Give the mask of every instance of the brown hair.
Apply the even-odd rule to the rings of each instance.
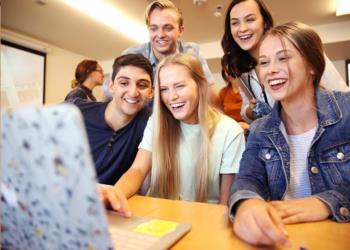
[[[97,61],[93,60],[82,60],[77,66],[75,72],[75,79],[72,81],[71,86],[73,88],[79,86],[88,78],[89,74],[97,69],[97,65],[98,65]]]
[[[160,83],[159,74],[164,67],[171,65],[179,65],[185,68],[189,73],[198,86],[199,100],[197,113],[201,130],[201,146],[194,160],[196,181],[195,185],[196,189],[196,201],[204,201],[207,196],[207,187],[210,180],[211,170],[209,158],[210,152],[210,139],[219,118],[218,113],[208,105],[207,95],[208,85],[201,65],[197,58],[189,54],[177,53],[164,58],[159,64],[156,75],[155,94],[155,100],[153,113],[154,119],[152,163],[153,161],[152,169],[150,193],[164,198],[179,199],[179,151],[181,131],[180,121],[175,119],[164,103],[161,101],[160,92]]]
[[[313,83],[315,89],[319,87],[320,81],[324,71],[325,67],[325,63],[324,52],[322,43],[321,39],[317,33],[309,26],[303,23],[299,22],[289,22],[284,24],[276,26],[266,33],[262,41],[268,36],[274,36],[280,38],[284,47],[283,38],[288,40],[299,52],[302,55],[314,72],[314,76]]]
[[[147,25],[148,26],[149,26],[150,18],[152,12],[156,9],[162,10],[166,9],[170,9],[174,11],[175,11],[176,15],[177,15],[178,19],[179,28],[182,27],[184,22],[182,13],[180,9],[172,2],[168,0],[158,0],[151,2],[147,7],[145,13],[145,21]]]
[[[226,13],[225,22],[225,31],[221,41],[221,45],[224,51],[224,55],[221,60],[222,70],[223,70],[222,75],[229,75],[233,77],[240,77],[243,73],[251,71],[256,65],[256,61],[249,53],[249,52],[242,49],[240,47],[234,40],[231,33],[231,22],[230,13],[233,7],[238,4],[242,2],[249,1],[247,0],[233,0],[229,6]],[[262,0],[254,0],[257,4],[259,8],[260,14],[262,15],[264,22],[264,30],[266,31],[273,27],[274,23],[272,16],[268,8]]]
[[[114,80],[120,69],[121,68],[125,66],[134,66],[144,70],[150,76],[151,82],[152,84],[153,82],[153,71],[152,66],[149,60],[141,54],[128,54],[117,57],[114,61],[112,68],[113,69],[111,79],[113,83],[115,81]]]

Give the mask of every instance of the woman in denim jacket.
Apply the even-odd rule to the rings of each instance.
[[[350,92],[331,92],[319,88],[319,84],[325,65],[324,55],[320,38],[310,27],[301,23],[291,22],[271,29],[264,38],[259,51],[258,74],[264,86],[277,102],[271,113],[253,123],[246,148],[241,161],[239,173],[232,187],[229,210],[231,219],[234,220],[234,231],[241,238],[251,244],[273,245],[278,244],[288,247],[290,244],[284,224],[323,220],[330,218],[339,222],[350,222]]]

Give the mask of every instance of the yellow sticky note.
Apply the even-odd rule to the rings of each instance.
[[[179,223],[162,220],[155,219],[141,224],[137,226],[134,230],[135,231],[141,233],[147,234],[158,237],[161,237],[166,234],[171,232],[175,229],[178,224]]]

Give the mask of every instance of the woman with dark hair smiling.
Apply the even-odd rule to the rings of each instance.
[[[222,60],[222,67],[225,71],[227,75],[240,79],[254,96],[250,100],[242,90],[241,94],[243,102],[241,110],[241,116],[249,123],[258,118],[269,113],[274,104],[274,100],[269,93],[266,93],[257,76],[255,70],[259,46],[261,42],[262,37],[266,31],[273,27],[274,23],[272,16],[267,7],[262,0],[233,0],[227,10],[225,22],[225,32],[221,42],[224,53]],[[321,80],[321,84],[327,89],[331,90],[350,91],[342,78],[328,58],[325,56],[326,65],[324,73]]]
[[[76,69],[75,74],[75,78],[72,82],[72,87],[73,89],[69,92],[65,98],[65,101],[72,101],[77,98],[79,98],[91,101],[96,101],[96,99],[92,93],[93,89],[97,86],[102,86],[104,78],[102,67],[96,61],[92,60],[84,60],[79,63]]]

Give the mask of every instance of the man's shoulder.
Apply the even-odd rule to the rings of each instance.
[[[79,107],[90,106],[94,106],[96,102],[90,101],[85,99],[79,98],[74,98],[76,99],[72,100],[72,103],[78,106]]]
[[[105,102],[101,102],[91,101],[79,98],[77,98],[72,101],[73,105],[74,103],[83,113],[100,112],[101,110],[106,108],[106,104]]]
[[[79,98],[82,99],[87,99],[87,95],[81,88],[77,87],[73,89],[67,94],[66,98],[65,96],[65,101],[69,102],[73,102],[74,100]]]
[[[145,43],[139,44],[132,46],[131,46],[126,49],[122,52],[123,55],[128,54],[143,54],[146,58],[150,52],[151,47],[149,42]]]
[[[185,42],[179,41],[179,44],[180,52],[188,53],[192,53],[197,54],[199,53],[200,48],[199,44],[192,42]]]

